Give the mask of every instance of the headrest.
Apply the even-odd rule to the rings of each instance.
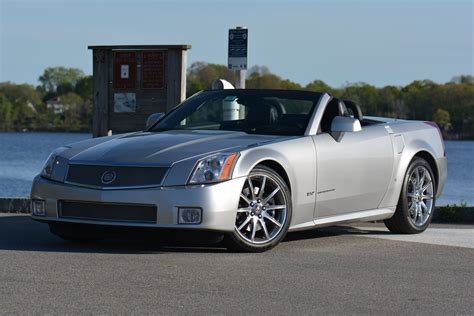
[[[364,120],[363,119],[363,115],[360,106],[355,103],[352,101],[348,100],[344,100],[344,103],[347,109],[351,110],[351,111],[355,118],[356,118],[360,121]]]

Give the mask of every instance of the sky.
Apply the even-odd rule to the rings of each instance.
[[[86,74],[92,74],[92,55],[87,45],[130,44],[192,44],[188,59],[188,66],[196,60],[227,65],[227,43],[228,29],[240,25],[249,27],[249,65],[267,65],[273,73],[304,85],[316,79],[322,80],[336,88],[349,83],[364,82],[377,86],[392,85],[404,85],[416,80],[428,79],[442,83],[457,75],[465,74],[472,75],[474,71],[473,1],[384,0],[334,1],[274,0],[249,1],[185,0],[166,1],[76,0],[0,0],[0,81],[37,84],[37,79],[46,67],[61,66],[81,68]]]

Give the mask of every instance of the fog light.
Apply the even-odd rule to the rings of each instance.
[[[202,209],[198,208],[178,208],[178,223],[181,224],[200,224],[202,220]]]
[[[45,201],[43,200],[32,200],[32,211],[33,215],[38,216],[44,216],[46,215],[45,206]]]

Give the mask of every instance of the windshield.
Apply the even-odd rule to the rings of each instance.
[[[211,130],[240,131],[252,134],[287,135],[303,135],[305,131],[310,117],[320,97],[319,93],[300,91],[266,90],[216,90],[212,91],[204,91],[188,99],[170,112],[154,126],[149,131],[182,130]]]

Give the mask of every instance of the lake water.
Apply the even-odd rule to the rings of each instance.
[[[29,195],[32,180],[40,171],[44,162],[52,150],[63,145],[89,138],[91,134],[63,133],[0,133],[0,197],[24,197]],[[474,141],[445,141],[448,160],[448,179],[442,197],[437,201],[438,205],[466,202],[470,206],[474,206]]]

